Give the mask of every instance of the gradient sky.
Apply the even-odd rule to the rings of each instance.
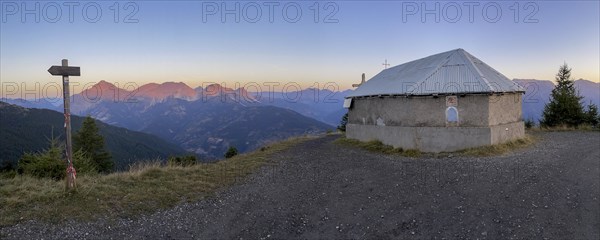
[[[288,22],[283,16],[283,7],[287,2],[280,2],[274,7],[272,23],[269,18],[269,7],[263,2],[239,1],[149,1],[137,2],[125,9],[126,2],[119,2],[118,22],[114,23],[114,1],[80,2],[74,9],[73,22],[69,18],[69,8],[61,2],[35,1],[20,2],[2,0],[0,35],[0,79],[2,83],[2,98],[9,93],[14,97],[14,92],[5,87],[16,84],[35,90],[35,84],[59,83],[60,78],[51,76],[46,70],[52,65],[59,65],[61,59],[68,58],[71,64],[82,67],[82,77],[72,77],[73,82],[85,83],[103,80],[124,85],[130,81],[138,85],[150,82],[184,82],[194,88],[210,82],[224,83],[233,88],[235,83],[261,82],[297,82],[306,87],[319,83],[320,87],[329,82],[334,82],[342,89],[349,89],[351,84],[359,82],[361,73],[366,73],[368,79],[383,70],[382,62],[386,59],[392,66],[452,49],[463,48],[510,78],[532,78],[553,80],[559,66],[565,61],[573,68],[572,77],[600,81],[599,1],[582,1],[518,2],[519,18],[515,19],[515,1],[495,2],[475,1],[472,23],[469,18],[469,7],[462,2],[366,1],[345,1],[319,2],[318,22],[315,23],[314,1],[296,1],[288,5],[288,19],[294,19],[296,3],[303,10],[297,23]],[[233,10],[238,3],[240,21],[236,22],[236,14],[226,15],[224,24],[221,19],[222,5]],[[35,3],[40,4],[40,22],[36,22],[36,13],[28,14],[22,19],[22,8],[35,9]],[[439,13],[425,15],[425,23],[421,18],[422,8],[435,9],[436,4],[440,4]],[[96,16],[94,5],[103,11],[95,23],[87,22],[82,10],[87,3],[87,20],[93,20]],[[135,7],[139,8],[133,18],[137,23],[122,22]],[[255,6],[260,6],[262,15],[253,23],[248,21],[256,16]],[[336,7],[337,11],[331,19],[334,23],[324,23],[324,19]],[[214,16],[205,14],[215,6],[219,8]],[[502,12],[496,16],[495,4],[499,5]],[[56,6],[61,7],[62,15],[57,17]],[[409,15],[405,10],[415,10],[417,14]],[[460,6],[461,16],[456,14],[456,6]],[[488,6],[486,15],[483,6]]]

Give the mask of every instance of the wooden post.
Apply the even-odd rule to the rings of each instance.
[[[65,130],[66,145],[65,154],[67,165],[66,190],[74,190],[76,187],[76,171],[73,165],[72,144],[71,133],[70,110],[70,97],[69,80],[69,76],[80,76],[80,67],[68,67],[68,59],[62,59],[62,66],[53,66],[47,71],[54,75],[58,75],[62,76],[63,84],[63,96],[64,112],[65,122],[64,126]]]
[[[70,98],[69,79],[69,75],[63,75],[63,92],[65,124],[66,140],[66,147],[65,152],[67,163],[67,167],[66,186],[67,190],[75,189],[76,185],[76,174],[75,170],[73,166],[72,149],[71,129],[70,114]],[[68,60],[63,58],[62,63],[62,67],[68,67]]]

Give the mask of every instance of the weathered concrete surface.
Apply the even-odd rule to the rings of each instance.
[[[522,107],[521,102],[522,94],[506,94],[504,95],[498,95],[490,96],[488,101],[489,109],[488,120],[489,126],[493,126],[503,124],[518,122],[522,121]]]
[[[520,138],[524,136],[524,126],[523,122],[519,122],[488,127],[407,127],[387,126],[348,124],[346,135],[348,138],[355,139],[362,141],[379,140],[385,144],[406,149],[418,149],[425,152],[450,152],[469,148],[501,143]]]
[[[406,149],[418,149],[425,152],[446,152],[459,150],[467,148],[489,145],[491,137],[489,128],[481,127],[451,127],[447,128],[443,127],[408,127],[386,126],[348,124],[346,135],[348,138],[355,139],[362,141],[379,140],[385,144]]]
[[[446,104],[444,95],[438,98],[428,97],[397,97],[363,98],[353,99],[353,105],[349,112],[347,130],[347,137],[363,141],[379,140],[386,144],[407,149],[417,149],[427,152],[435,152],[454,151],[468,148],[500,143],[524,137],[524,125],[522,120],[521,93],[493,95],[469,95],[458,98],[458,125],[446,123]]]
[[[490,144],[497,144],[524,137],[525,133],[525,129],[523,120],[518,122],[498,125],[490,127],[490,131],[491,135],[490,137],[491,141]]]
[[[359,99],[353,99],[353,105],[349,112],[349,118],[348,123],[370,125],[376,125],[377,118],[382,118],[386,126],[393,126],[414,127],[418,126],[437,127],[446,127],[446,108],[445,96],[438,97],[440,98],[426,97],[412,97],[408,98],[402,97],[365,98]],[[469,127],[482,127],[489,126],[488,107],[488,95],[470,95],[472,96],[459,97],[457,109],[459,112],[459,118],[460,126]]]

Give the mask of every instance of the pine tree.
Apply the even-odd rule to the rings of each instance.
[[[81,150],[90,157],[95,164],[96,169],[100,172],[105,173],[111,172],[113,170],[114,164],[110,154],[106,150],[104,145],[104,141],[103,137],[99,134],[99,130],[96,124],[94,119],[89,116],[87,116],[83,123],[81,129],[73,136],[74,150]]]
[[[231,145],[227,151],[224,156],[226,158],[230,158],[237,155],[238,153],[238,152],[237,148],[236,148],[232,146]]]
[[[552,90],[550,102],[546,104],[544,110],[541,122],[541,125],[547,127],[552,127],[562,125],[566,125],[572,127],[576,127],[584,122],[584,113],[581,101],[582,98],[574,86],[574,81],[570,80],[571,70],[565,62],[560,68],[556,76],[557,86]]]
[[[600,116],[598,111],[598,107],[594,104],[590,102],[587,107],[586,111],[585,112],[585,123],[595,127],[596,125],[597,127],[600,122]]]

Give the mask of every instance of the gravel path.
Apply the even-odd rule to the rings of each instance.
[[[172,209],[134,219],[99,220],[87,223],[68,223],[60,225],[51,225],[35,222],[27,222],[0,230],[2,238],[50,239],[80,238],[123,239],[178,239],[189,238],[212,239],[267,239],[271,238],[334,239],[407,239],[439,238],[504,239],[508,238],[527,239],[600,239],[600,132],[544,132],[533,134],[540,138],[536,146],[503,156],[483,158],[425,158],[414,159],[376,154],[334,144],[335,135],[304,143],[275,157],[278,164],[264,168],[245,181],[218,192],[215,196],[193,204],[185,204]]]

